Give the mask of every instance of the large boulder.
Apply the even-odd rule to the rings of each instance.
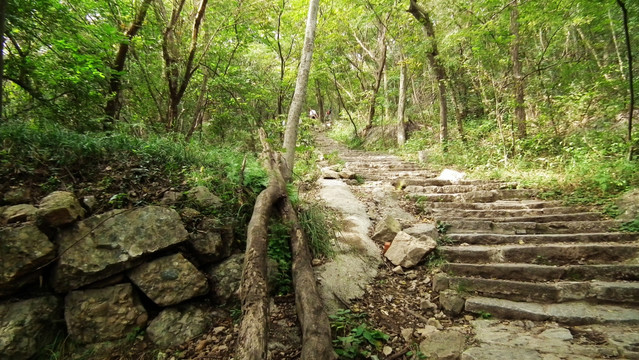
[[[53,227],[57,227],[71,223],[84,216],[85,212],[78,200],[73,193],[62,191],[55,191],[43,198],[38,206],[37,216],[47,225]]]
[[[242,254],[236,254],[219,264],[214,265],[209,268],[207,272],[212,281],[213,292],[216,302],[222,304],[231,303],[239,301],[239,297],[237,293],[240,283],[243,269],[244,255]]]
[[[197,186],[187,191],[187,199],[192,202],[193,202],[198,206],[202,208],[217,208],[221,207],[222,203],[221,199],[212,193],[207,187],[203,186]]]
[[[449,330],[432,332],[425,335],[425,339],[420,343],[419,348],[422,354],[426,356],[428,359],[451,360],[455,360],[459,359],[465,347],[466,336],[459,331],[451,329]]]
[[[55,255],[55,249],[53,244],[49,240],[47,236],[43,233],[33,224],[27,224],[23,226],[15,228],[0,228],[0,295],[5,295],[13,290],[23,282],[28,281],[29,275],[41,266],[54,259]]]
[[[147,329],[147,333],[150,340],[160,347],[165,348],[178,345],[202,334],[210,328],[212,324],[212,318],[211,313],[195,306],[191,305],[183,308],[168,308],[162,311],[149,325]]]
[[[426,255],[435,249],[437,245],[436,241],[429,237],[423,236],[418,238],[410,235],[402,231],[400,231],[395,237],[385,254],[386,258],[391,261],[394,265],[398,265],[407,268],[417,265],[423,258]]]
[[[8,359],[19,360],[32,358],[41,349],[53,341],[61,328],[59,324],[62,318],[62,302],[55,296],[46,296],[17,302],[0,304],[0,359]]]
[[[391,216],[387,215],[375,226],[375,230],[372,239],[375,241],[380,243],[391,242],[395,237],[402,229],[401,225],[398,220]]]
[[[181,254],[176,254],[157,259],[151,262],[143,264],[134,269],[129,272],[128,276],[152,301],[161,306],[167,306],[176,304],[194,297],[206,294],[209,290],[209,286],[208,281],[205,275],[198,271],[198,269]]]
[[[629,192],[628,192],[618,199],[616,203],[620,211],[620,215],[617,219],[624,221],[631,221],[637,219],[639,216],[639,189],[635,189]]]
[[[7,190],[4,194],[2,198],[3,201],[9,204],[16,204],[29,203],[31,200],[31,191],[29,187],[14,187]]]
[[[70,338],[79,343],[94,343],[118,339],[136,331],[146,325],[148,318],[146,311],[135,294],[131,284],[119,284],[108,288],[69,292],[65,300],[65,318]]]
[[[231,253],[232,238],[232,231],[228,228],[221,228],[216,219],[206,218],[201,221],[198,225],[195,233],[191,234],[190,238],[190,242],[200,259],[206,262],[213,262],[222,260],[229,257]]]
[[[176,210],[155,206],[149,206],[132,210],[116,210],[95,216],[76,223],[73,227],[61,231],[58,237],[59,249],[59,260],[53,279],[54,288],[60,292],[68,291],[110,276],[138,265],[145,256],[185,241],[189,237]]]

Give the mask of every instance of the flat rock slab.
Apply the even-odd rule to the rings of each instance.
[[[132,332],[137,328],[143,328],[146,324],[148,317],[146,311],[135,294],[131,284],[120,284],[108,288],[69,292],[65,299],[65,318],[69,334],[73,340],[84,344],[102,342],[121,338]]]
[[[29,221],[35,220],[37,209],[33,205],[27,204],[20,204],[7,207],[4,211],[0,211],[0,218],[4,219],[8,223],[13,223]]]
[[[61,231],[58,238],[60,259],[53,278],[54,289],[62,293],[108,277],[137,265],[145,256],[185,241],[188,235],[176,210],[155,206],[149,206],[132,210],[116,210],[95,216],[76,223],[73,227]]]
[[[204,274],[198,271],[198,269],[181,254],[176,254],[157,259],[139,266],[129,272],[128,276],[152,301],[161,306],[167,306],[176,304],[194,297],[206,294],[209,290],[208,280]]]
[[[631,308],[609,305],[593,305],[582,302],[573,302],[554,304],[544,304],[510,301],[510,300],[479,297],[471,297],[466,300],[465,310],[474,313],[489,313],[501,318],[527,319],[537,321],[556,321],[561,323],[573,325],[613,323],[622,324],[639,324],[639,310]]]
[[[162,311],[149,325],[147,329],[147,333],[150,340],[160,347],[165,348],[178,345],[200,335],[211,327],[211,320],[212,316],[207,312],[195,306],[188,306],[180,309],[176,308],[169,308]]]
[[[55,258],[55,248],[46,235],[39,230],[34,224],[29,224],[15,228],[4,228],[0,229],[0,294],[9,293],[20,279]]]
[[[0,304],[0,359],[27,359],[31,358],[41,349],[53,341],[61,329],[58,325],[62,319],[62,301],[53,295],[16,302]]]
[[[320,186],[320,197],[329,206],[341,214],[344,226],[342,231],[338,236],[335,248],[336,254],[333,260],[315,268],[316,273],[320,281],[319,291],[330,314],[344,307],[343,303],[361,297],[367,284],[371,282],[377,274],[377,268],[381,261],[380,248],[367,236],[372,225],[366,210],[366,206],[358,199],[354,195],[346,184],[339,180],[320,179],[318,182]]]

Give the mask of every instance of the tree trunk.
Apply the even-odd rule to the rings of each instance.
[[[283,145],[285,152],[285,163],[286,169],[282,175],[286,181],[291,180],[295,157],[296,143],[301,111],[306,97],[306,93],[313,52],[318,10],[319,6],[319,0],[310,0],[306,28],[304,44],[302,55],[293,98],[288,114],[286,128]]]
[[[349,111],[348,108],[345,103],[341,94],[339,83],[337,82],[336,75],[332,68],[331,67],[331,72],[333,76],[334,81],[334,85],[338,96],[339,104],[343,107],[346,112],[349,119],[354,129],[354,136],[357,137],[359,136],[358,131],[356,124]],[[342,110],[338,110],[338,115],[341,111]]]
[[[316,95],[318,106],[318,115],[320,122],[324,122],[325,121],[325,117],[324,104],[320,83],[318,79],[315,80],[316,91]]]
[[[632,127],[634,108],[634,96],[633,73],[633,61],[631,43],[629,32],[628,19],[628,13],[625,4],[622,0],[617,0],[617,3],[621,9],[623,14],[623,19],[626,45],[628,62],[628,77],[630,97],[630,101],[628,117],[628,141],[630,145],[629,154],[629,160],[632,160],[633,156],[634,148],[632,140]]]
[[[285,222],[292,225],[291,232],[292,270],[295,293],[297,315],[301,326],[303,343],[300,359],[311,360],[331,360],[337,358],[332,346],[330,324],[316,286],[316,280],[311,263],[312,258],[309,250],[308,241],[300,226],[296,213],[289,199],[287,197],[279,209]]]
[[[5,36],[4,36],[6,25],[6,12],[8,7],[6,2],[9,0],[0,0],[0,122],[4,121],[3,110],[3,105],[4,85],[3,87],[4,79],[4,46]]]
[[[405,111],[406,99],[407,83],[406,79],[407,73],[407,67],[403,57],[400,60],[400,70],[399,93],[397,115],[397,142],[399,146],[404,146],[406,139],[406,127],[404,119]]]
[[[112,66],[113,72],[109,84],[109,99],[105,108],[105,112],[107,116],[107,122],[112,122],[118,119],[120,110],[122,105],[121,100],[121,78],[132,38],[137,34],[142,25],[149,7],[152,0],[144,0],[141,5],[135,18],[126,32],[125,31],[126,40],[121,43]]]
[[[512,4],[511,10],[510,27],[511,33],[513,36],[513,41],[511,45],[511,58],[513,65],[513,78],[515,98],[515,118],[517,125],[517,134],[518,138],[522,139],[526,137],[526,119],[524,99],[524,85],[522,71],[522,64],[519,53],[521,40],[519,32],[519,25],[518,20],[519,16],[518,5],[518,0],[515,0]]]
[[[417,0],[410,0],[410,5],[408,10],[423,27],[425,32],[431,43],[431,50],[427,55],[429,63],[435,74],[435,77],[438,84],[438,94],[440,109],[440,141],[445,152],[446,148],[445,144],[448,140],[448,126],[447,121],[448,115],[446,91],[446,86],[447,76],[444,68],[439,60],[438,50],[432,21],[429,14],[424,8],[417,4]]]
[[[372,92],[369,101],[369,109],[367,119],[367,123],[366,127],[364,131],[365,132],[373,126],[374,114],[375,116],[376,99],[381,83],[384,72],[386,61],[387,47],[385,42],[386,34],[386,27],[382,24],[379,25],[383,27],[382,28],[378,41],[378,48],[380,49],[380,53],[377,59],[378,69],[376,73],[375,81],[372,88]]]

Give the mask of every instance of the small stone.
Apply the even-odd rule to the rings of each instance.
[[[439,330],[443,329],[443,327],[439,320],[438,320],[434,318],[429,318],[431,319],[428,319],[427,325],[432,326]]]
[[[429,325],[424,326],[426,327],[417,330],[417,334],[422,337],[426,337],[430,335],[439,331],[435,326]]]
[[[438,306],[429,300],[422,300],[420,304],[420,309],[423,310],[436,310]]]
[[[81,202],[84,207],[90,212],[91,212],[95,211],[97,204],[97,200],[95,196],[91,195],[87,196],[85,196],[81,198]]]
[[[435,314],[435,318],[438,319],[442,319],[446,318],[446,315],[442,312],[440,311],[439,313]]]
[[[183,197],[183,193],[174,191],[168,191],[166,192],[165,192],[161,200],[161,203],[165,205],[174,205],[180,201],[181,201]]]
[[[312,259],[312,266],[318,266],[322,264],[322,263],[321,259],[320,259],[314,258],[316,259]]]
[[[407,275],[407,279],[411,280],[415,280],[417,278],[417,274],[413,272],[412,272],[408,274]]]
[[[471,315],[465,315],[464,318],[466,321],[473,321],[474,319],[475,318]]]
[[[393,350],[390,346],[384,346],[382,351],[385,356],[387,356],[391,354]]]
[[[412,340],[413,336],[414,329],[410,328],[402,328],[400,332],[400,333],[402,337],[406,342],[410,342]]]
[[[573,336],[569,329],[563,328],[555,328],[553,329],[549,329],[544,331],[539,335],[542,337],[548,338],[549,339],[553,339],[565,341],[572,340]]]
[[[213,333],[217,335],[218,335],[225,331],[226,329],[226,327],[224,326],[218,326],[213,329]]]
[[[396,274],[404,274],[403,268],[402,267],[398,265],[398,266],[395,267],[391,270]]]

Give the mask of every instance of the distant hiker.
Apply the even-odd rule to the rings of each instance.
[[[314,109],[311,109],[309,113],[309,117],[312,119],[316,119],[318,118],[318,114],[317,113]]]

